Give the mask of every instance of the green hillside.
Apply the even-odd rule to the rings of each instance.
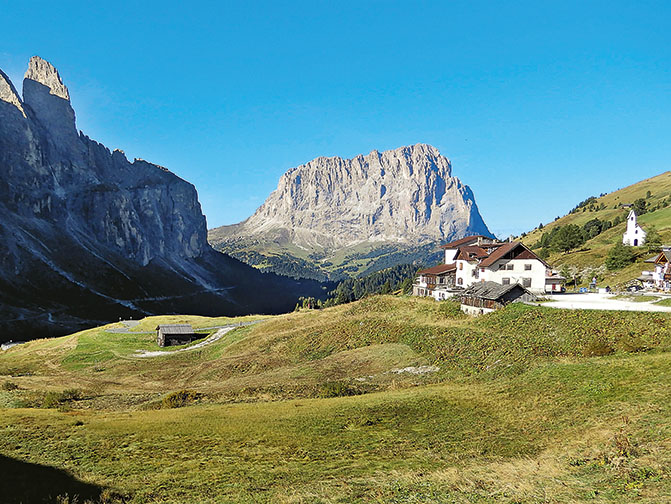
[[[566,253],[553,251],[547,260],[557,269],[564,265],[575,266],[584,272],[582,284],[587,283],[591,277],[590,269],[594,269],[603,265],[611,247],[622,240],[622,235],[626,228],[626,217],[631,209],[619,207],[623,204],[632,204],[638,199],[645,200],[648,211],[637,218],[639,223],[645,230],[654,225],[661,236],[663,243],[671,244],[671,171],[662,174],[594,199],[592,202],[546,225],[541,229],[537,228],[520,238],[526,245],[532,246],[538,243],[543,233],[549,233],[553,228],[573,224],[582,227],[589,221],[597,218],[602,221],[614,221],[618,218],[623,221],[589,240],[577,249]],[[652,256],[644,246],[636,249],[637,261],[625,268],[614,272],[603,272],[599,283],[613,286],[624,283],[639,276],[643,270],[651,270],[650,265],[642,262]]]
[[[663,502],[670,496],[671,438],[671,313],[573,311],[518,305],[475,319],[464,316],[453,303],[403,297],[373,296],[351,304],[272,317],[256,325],[235,329],[210,346],[156,357],[137,357],[138,349],[156,349],[152,334],[142,332],[162,321],[159,317],[143,321],[135,331],[115,333],[118,323],[52,340],[38,340],[0,353],[0,469],[18,482],[2,495],[7,502],[18,502],[21,485],[34,502],[49,501],[35,477],[52,482],[50,493],[88,496],[100,502],[329,502]],[[174,316],[171,321],[190,321],[204,328],[231,321]]]
[[[299,247],[285,241],[269,238],[265,240],[240,240],[233,242],[222,241],[216,230],[209,230],[208,240],[214,248],[264,272],[271,272],[295,278],[307,278],[322,281],[339,281],[349,278],[363,277],[372,273],[401,264],[415,263],[420,264],[428,264],[438,261],[441,255],[437,242],[415,246],[393,243],[365,243],[335,250],[325,248],[315,251]]]

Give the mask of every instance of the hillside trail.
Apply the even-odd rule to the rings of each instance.
[[[139,350],[131,356],[142,358],[172,355],[177,353],[195,350],[206,346],[216,342],[229,332],[238,328],[255,324],[261,322],[265,319],[246,322],[242,322],[235,324],[225,326],[221,328],[204,340],[189,347],[172,350],[163,350],[155,351]]]

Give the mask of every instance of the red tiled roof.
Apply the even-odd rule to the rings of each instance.
[[[484,257],[488,257],[489,253],[485,248],[478,246],[463,246],[465,247],[460,247],[460,249],[470,255],[474,255],[474,256],[479,258]]]
[[[457,248],[462,245],[467,245],[472,242],[476,242],[479,238],[483,238],[488,239],[488,237],[481,235],[472,235],[446,244],[439,247],[445,249],[450,249]]]
[[[449,264],[442,264],[426,269],[419,271],[418,274],[432,274],[437,275],[445,273],[456,270],[456,263]]]
[[[489,254],[484,248],[476,246],[461,246],[455,259],[471,260],[475,260],[483,258],[488,256]]]
[[[518,245],[522,245],[518,242],[511,242],[503,245],[495,250],[486,258],[480,263],[480,266],[487,267],[491,265],[496,261],[504,256],[509,252],[515,249]]]
[[[503,258],[507,254],[520,247],[524,248],[533,258],[538,260],[542,262],[546,267],[550,267],[547,263],[530,250],[524,245],[520,242],[513,242],[507,243],[499,247],[495,250],[479,264],[480,267],[486,267],[490,266],[499,259]]]

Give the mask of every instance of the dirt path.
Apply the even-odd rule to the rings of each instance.
[[[189,347],[172,350],[163,350],[155,351],[139,350],[131,356],[141,358],[162,356],[175,354],[181,352],[190,351],[205,347],[221,339],[227,333],[237,328],[247,326],[261,322],[262,320],[256,320],[254,321],[246,322],[225,326],[219,329],[213,334],[204,340]]]

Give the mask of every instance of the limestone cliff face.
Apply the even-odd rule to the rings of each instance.
[[[58,227],[59,232],[83,237],[112,248],[122,256],[143,265],[158,257],[178,257],[193,258],[201,255],[206,247],[206,224],[193,186],[161,167],[139,160],[130,163],[121,151],[111,152],[102,145],[77,132],[75,125],[75,115],[70,103],[68,91],[54,67],[38,57],[33,57],[25,76],[23,101],[14,93],[1,93],[6,106],[0,108],[0,138],[3,148],[0,154],[5,195],[1,204],[19,218],[42,220]],[[13,88],[4,75],[0,89]]]
[[[106,321],[125,314],[142,314],[171,311],[185,312],[242,313],[249,311],[277,311],[282,303],[272,306],[254,298],[244,285],[252,283],[258,272],[232,259],[213,251],[207,242],[207,229],[195,188],[166,169],[139,159],[129,162],[121,151],[112,151],[77,131],[69,93],[56,69],[40,57],[32,57],[25,76],[22,99],[5,74],[0,71],[0,239],[4,245],[0,261],[0,326],[13,330],[15,339],[35,328],[58,333],[96,321]],[[289,309],[293,302],[290,294],[283,300]]]
[[[451,163],[432,146],[419,144],[383,152],[376,151],[350,159],[320,157],[306,164],[290,170],[281,177],[277,188],[252,216],[238,225],[221,227],[211,231],[210,238],[213,242],[231,240],[243,237],[266,236],[307,248],[344,248],[367,242],[389,242],[415,245],[428,242],[449,240],[471,234],[491,234],[480,215],[471,190],[451,174]]]

